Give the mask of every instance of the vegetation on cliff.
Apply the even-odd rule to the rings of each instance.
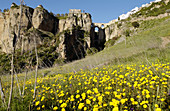
[[[163,1],[165,0],[162,0],[162,1],[154,3],[152,3],[149,7],[145,7],[141,9],[141,10],[134,14],[133,13],[133,17],[146,16],[146,17],[153,16],[158,16],[158,15],[166,13],[166,12],[170,7],[170,2],[167,3],[167,4]]]

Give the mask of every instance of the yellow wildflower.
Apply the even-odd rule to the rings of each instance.
[[[37,110],[40,110],[40,107],[38,107]]]
[[[55,111],[59,108],[56,106],[52,109]]]
[[[45,108],[45,105],[42,105],[42,108]]]
[[[155,111],[162,111],[161,108],[156,108]]]
[[[35,104],[35,106],[38,106],[40,102],[38,100]]]
[[[84,107],[84,103],[79,103],[78,109],[82,109]]]
[[[145,104],[144,103],[143,108],[147,108],[147,105]]]
[[[91,101],[88,99],[86,99],[86,104],[91,104]]]

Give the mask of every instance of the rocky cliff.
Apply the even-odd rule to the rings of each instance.
[[[5,51],[5,53],[10,54],[11,50],[12,43],[16,42],[16,54],[17,60],[16,65],[20,64],[19,68],[24,67],[27,63],[29,61],[34,65],[36,61],[35,57],[34,46],[34,36],[36,39],[40,66],[42,67],[53,66],[57,62],[61,60],[70,61],[80,59],[86,56],[88,51],[92,52],[94,51],[90,49],[101,51],[109,44],[113,45],[122,41],[128,36],[134,33],[130,32],[135,32],[136,28],[132,26],[132,22],[134,22],[144,18],[138,18],[144,14],[152,15],[153,13],[159,15],[166,12],[167,17],[169,15],[167,9],[169,9],[170,4],[169,0],[165,0],[159,3],[155,3],[145,8],[141,8],[139,12],[135,13],[125,20],[113,20],[108,23],[93,23],[90,13],[85,13],[78,9],[70,9],[70,12],[64,16],[57,16],[50,12],[50,13],[40,5],[34,9],[30,7],[23,5],[21,11],[21,7],[15,4],[11,4],[10,10],[6,10],[5,12],[0,12],[0,56],[4,56],[3,61],[9,60],[3,55]],[[164,11],[157,11],[158,5]],[[4,70],[9,70],[10,64],[8,68]],[[25,58],[28,59],[30,60],[25,60]],[[148,9],[153,9],[149,11]],[[20,28],[20,33],[18,32]],[[144,11],[147,9],[148,11]],[[150,17],[153,18],[153,16]]]
[[[20,19],[20,8],[18,6],[16,7],[13,6],[9,11],[5,12],[4,13],[0,12],[0,20],[1,24],[0,29],[0,37],[1,41],[0,44],[2,51],[7,52],[9,51],[10,53],[11,47],[11,41],[14,36],[14,34],[18,35],[19,23],[21,22],[21,34],[22,36],[25,32],[27,30],[32,27],[32,20],[31,20],[33,12],[33,9],[29,7],[23,7],[23,11],[21,21]],[[17,46],[18,48],[18,45]]]
[[[5,12],[0,12],[0,46],[0,50],[1,52],[10,53],[11,51],[11,44],[15,37],[16,37],[17,41],[16,49],[21,51],[23,52],[27,52],[34,49],[34,44],[33,37],[37,36],[36,37],[37,46],[46,48],[49,47],[53,47],[53,52],[58,54],[57,58],[58,57],[70,61],[78,59],[85,57],[87,48],[90,48],[90,45],[92,45],[92,42],[90,37],[92,21],[91,16],[89,13],[76,12],[71,12],[66,16],[62,18],[63,17],[56,17],[52,14],[50,13],[40,5],[34,9],[27,6],[22,6],[22,16],[21,13],[21,7],[16,5],[17,4],[12,4],[10,10],[9,10]],[[19,28],[21,29],[20,34],[19,38],[18,36],[19,32],[18,33]],[[39,51],[42,52],[44,51]]]
[[[81,27],[84,31],[89,32],[90,32],[91,28],[92,21],[91,16],[89,13],[69,13],[67,17],[64,19],[59,20],[59,32],[63,32],[63,31],[68,29],[72,29],[73,26],[77,26],[77,25]]]

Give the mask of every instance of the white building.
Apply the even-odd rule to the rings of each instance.
[[[161,0],[155,0],[154,2],[156,3],[157,2],[163,1]]]
[[[131,10],[132,11],[125,13],[127,14],[123,14],[119,16],[120,20],[125,19],[126,19],[131,15],[139,11],[139,9],[140,8],[136,7],[135,8]]]
[[[126,19],[131,15],[137,12],[144,7],[149,7],[152,3],[156,3],[161,1],[163,0],[154,0],[156,1],[152,1],[148,4],[147,2],[147,4],[143,4],[140,8],[136,7],[129,12],[128,12],[125,14],[123,14],[119,16],[120,20],[125,19]]]

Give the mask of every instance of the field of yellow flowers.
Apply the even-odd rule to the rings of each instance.
[[[50,110],[59,111],[90,111],[137,111],[169,111],[170,107],[170,65],[169,61],[164,64],[157,62],[153,63],[149,65],[126,65],[110,66],[106,66],[102,68],[96,68],[90,71],[85,71],[81,70],[80,72],[74,72],[67,74],[60,74],[43,78],[38,78],[37,94],[36,99],[32,100],[34,90],[33,89],[34,85],[34,81],[35,80],[31,79],[26,82],[25,92],[25,96],[22,100],[14,98],[12,104],[14,105],[12,106],[13,110],[31,110],[52,111]]]

